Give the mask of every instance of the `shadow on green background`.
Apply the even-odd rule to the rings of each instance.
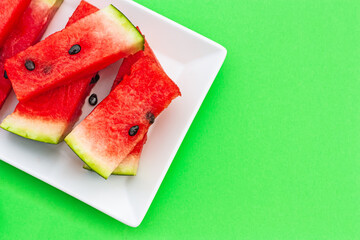
[[[357,239],[360,235],[360,112],[359,108],[360,98],[360,6],[358,1],[313,0],[295,1],[284,0],[222,1],[188,1],[142,0],[138,2],[218,42],[227,48],[228,55],[222,68],[187,135],[148,213],[139,228],[130,228],[69,196],[4,163],[0,162],[0,225],[1,239],[129,239],[236,239]]]

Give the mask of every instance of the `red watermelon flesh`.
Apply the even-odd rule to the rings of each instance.
[[[26,9],[30,3],[30,0],[1,0],[0,3],[0,47],[3,42],[11,31],[12,29],[17,23],[23,13]]]
[[[11,85],[10,81],[7,81],[7,79],[5,80],[0,80],[0,107],[1,110],[2,106],[4,103],[6,99],[11,91]],[[2,77],[0,78],[1,79]]]
[[[39,41],[47,27],[53,16],[63,1],[64,0],[32,0],[30,4],[21,17],[18,23],[14,27],[4,42],[1,49],[0,54],[0,109],[3,104],[11,90],[12,89],[10,81],[4,77],[4,66],[5,60],[13,56]],[[5,3],[1,1],[0,5]]]
[[[16,95],[20,102],[47,91],[71,82],[89,74],[89,72],[96,72],[115,62],[120,59],[143,49],[144,41],[143,37],[125,16],[117,9],[112,5],[109,6],[81,19],[59,32],[53,34],[44,40],[11,58],[6,61],[5,68],[14,89]],[[75,55],[70,53],[74,46],[81,47],[81,51],[74,51]],[[26,68],[25,63],[29,66]]]
[[[63,140],[64,136],[70,131],[75,123],[81,115],[81,109],[86,98],[94,84],[89,84],[94,74],[87,77],[78,79],[78,80],[68,85],[52,90],[23,102],[19,102],[14,112],[10,115],[2,122],[1,127],[7,130],[30,139],[56,144]],[[84,1],[82,1],[69,20],[67,25],[70,25],[80,19],[97,11],[99,9]]]
[[[146,56],[141,58],[132,65],[130,74],[125,76],[121,83],[111,92],[109,96],[100,103],[89,116],[74,129],[65,139],[67,143],[80,158],[92,169],[105,178],[107,178],[143,138],[154,119],[169,105],[174,98],[181,95],[179,88],[176,85],[166,74],[158,63],[153,57]],[[138,127],[138,132],[133,130]]]

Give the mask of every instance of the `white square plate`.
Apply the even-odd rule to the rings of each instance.
[[[0,159],[69,194],[120,221],[135,228],[141,223],[176,153],[197,112],[220,68],[226,56],[226,49],[218,44],[160,15],[134,2],[125,0],[89,0],[89,2],[101,9],[111,3],[124,13],[135,25],[139,26],[149,42],[168,75],[177,83],[181,90],[183,96],[178,98],[159,116],[149,132],[147,142],[144,147],[137,176],[133,177],[119,176],[111,176],[107,181],[97,175],[82,168],[83,163],[70,149],[66,144],[50,145],[29,140],[0,129]],[[46,31],[45,36],[62,29],[81,0],[65,0]],[[100,101],[108,94],[121,62],[121,60],[100,72],[101,79],[92,92],[98,94]],[[13,93],[0,112],[0,120],[13,111],[17,101]],[[86,102],[81,120],[93,109]]]

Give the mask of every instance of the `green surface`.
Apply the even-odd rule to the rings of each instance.
[[[4,163],[0,163],[0,239],[268,239],[359,239],[360,233],[360,4],[356,0],[300,0],[197,1],[183,0],[139,0],[142,4],[224,45],[228,51],[228,56],[172,164],[140,228],[131,228],[30,176]]]

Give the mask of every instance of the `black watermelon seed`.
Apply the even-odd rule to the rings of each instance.
[[[88,101],[90,105],[95,106],[96,105],[98,101],[97,96],[96,94],[92,94],[89,98]]]
[[[149,112],[146,113],[146,119],[150,122],[148,123],[153,124],[155,121],[155,117],[153,113]]]
[[[96,74],[93,78],[92,76],[91,83],[92,84],[93,84],[97,83],[100,78],[100,76],[97,72]]]
[[[129,133],[130,136],[135,136],[137,133],[139,129],[139,126],[135,125],[136,126],[131,127],[128,133]]]
[[[8,79],[8,76],[6,70],[4,72],[4,78],[7,79]]]
[[[68,52],[70,55],[74,55],[79,53],[81,50],[81,46],[77,44],[76,44],[72,46]]]
[[[35,68],[35,63],[31,60],[26,60],[25,65],[26,69],[30,71],[33,71]]]

